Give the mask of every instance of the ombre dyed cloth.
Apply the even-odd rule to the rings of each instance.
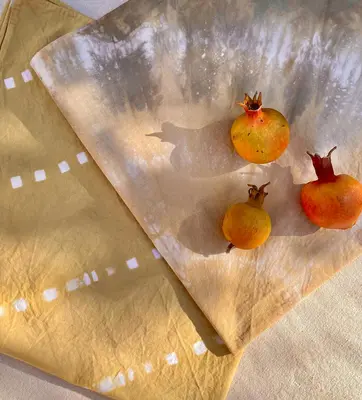
[[[351,174],[360,180],[362,176],[361,106],[362,82],[362,30],[357,21],[362,17],[362,6],[358,3],[342,4],[336,1],[286,0],[271,3],[263,0],[224,1],[218,0],[209,3],[197,0],[132,0],[102,19],[56,41],[37,54],[32,64],[82,142],[201,309],[232,351],[237,352],[336,272],[362,253],[361,224],[348,231],[318,230],[307,221],[299,206],[300,185],[316,178],[307,151],[326,153],[337,144],[338,150],[332,155],[336,172]],[[277,162],[261,166],[247,164],[234,153],[228,136],[231,122],[240,112],[234,105],[245,93],[262,90],[265,106],[280,110],[291,123],[291,142],[287,150]],[[235,250],[225,255],[226,242],[221,233],[220,222],[227,207],[234,202],[247,200],[247,183],[261,184],[271,180],[265,208],[271,216],[273,224],[271,237],[265,245],[254,251]]]

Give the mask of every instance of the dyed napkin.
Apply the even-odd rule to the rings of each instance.
[[[362,250],[361,224],[348,231],[318,230],[306,220],[299,206],[300,184],[316,178],[307,151],[325,153],[337,144],[338,150],[333,156],[335,170],[362,178],[361,104],[362,84],[362,33],[358,22],[362,15],[361,4],[324,1],[286,0],[271,3],[264,0],[229,1],[217,0],[211,3],[198,0],[141,0],[129,2],[102,19],[56,41],[38,53],[32,61],[33,66],[83,143],[206,316],[233,352],[237,352],[282,316],[306,295],[359,255]],[[280,110],[289,120],[291,127],[291,142],[287,151],[277,162],[261,166],[247,164],[234,153],[229,137],[231,122],[241,111],[233,104],[243,99],[244,91],[252,93],[257,89],[263,92],[264,105]],[[224,212],[231,203],[247,200],[247,183],[259,184],[271,181],[265,207],[272,217],[273,227],[270,241],[255,251],[234,250],[228,255],[220,227]]]
[[[106,394],[116,399],[224,399],[240,357],[232,356],[198,308],[84,148],[29,64],[31,57],[49,42],[70,31],[86,24],[89,20],[55,0],[16,0],[5,7],[0,24],[1,95],[0,100],[0,157],[2,194],[0,200],[1,251],[0,260],[0,351],[77,385]]]

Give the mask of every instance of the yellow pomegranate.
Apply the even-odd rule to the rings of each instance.
[[[226,251],[228,254],[234,246],[241,249],[253,249],[263,244],[269,237],[271,230],[271,220],[269,215],[263,208],[263,204],[265,197],[269,194],[264,191],[266,186],[270,184],[270,181],[259,188],[254,185],[249,185],[249,198],[247,202],[243,203],[238,203],[229,207],[224,218],[222,228],[224,236],[230,243]]]
[[[283,115],[276,110],[267,108],[262,108],[262,93],[256,92],[253,98],[245,94],[244,102],[239,104],[244,108],[245,113],[238,117],[234,122],[231,129],[231,139],[236,150],[240,156],[249,162],[259,164],[269,163],[280,157],[287,147],[289,143],[289,126],[287,121]]]

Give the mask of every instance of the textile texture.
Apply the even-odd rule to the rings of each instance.
[[[304,297],[361,254],[362,246],[361,222],[348,231],[319,230],[308,222],[299,205],[299,195],[302,184],[316,178],[307,151],[325,154],[337,144],[338,148],[333,155],[335,171],[362,178],[361,104],[362,78],[362,33],[358,22],[362,15],[362,6],[355,2],[284,0],[273,2],[262,0],[225,1],[216,0],[211,3],[198,0],[131,0],[102,19],[56,41],[37,54],[31,63],[79,137],[109,180],[232,352],[236,353],[287,312]],[[247,164],[233,151],[229,133],[232,120],[241,113],[234,103],[255,90],[263,91],[264,105],[282,111],[291,125],[291,141],[287,150],[277,162],[260,166]],[[227,207],[233,203],[246,200],[249,183],[259,185],[271,181],[265,206],[272,219],[272,234],[266,244],[254,251],[233,250],[229,255],[225,253],[227,244],[221,232],[221,221]]]
[[[225,397],[239,358],[229,354],[228,350],[102,173],[85,149],[30,66],[31,57],[46,45],[61,36],[88,23],[89,19],[73,11],[56,0],[16,0],[6,6],[2,15],[0,29],[0,62],[1,66],[0,127],[2,195],[0,201],[1,251],[0,288],[0,351],[26,362],[76,385],[104,393],[116,399],[221,399]]]

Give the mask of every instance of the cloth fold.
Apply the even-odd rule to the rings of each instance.
[[[299,206],[299,195],[302,183],[315,179],[312,165],[305,151],[325,153],[337,144],[338,150],[333,157],[336,173],[348,173],[361,179],[361,116],[359,100],[362,91],[361,64],[362,35],[354,17],[362,15],[362,8],[357,2],[342,8],[335,2],[296,1],[284,0],[272,4],[264,0],[230,1],[216,0],[211,4],[198,0],[132,0],[102,19],[58,40],[39,52],[32,61],[33,66],[81,140],[134,215],[183,283],[200,308],[234,353],[242,349],[259,334],[274,323],[303,298],[362,252],[361,224],[348,231],[318,230],[307,221]],[[260,166],[247,164],[233,152],[229,136],[231,122],[241,112],[233,106],[246,92],[263,91],[264,106],[280,110],[289,120],[291,127],[291,142],[285,154],[275,163]],[[271,215],[273,226],[271,237],[263,247],[249,252],[237,250],[225,255],[226,243],[220,229],[222,217],[228,205],[247,198],[247,183],[261,184],[272,181],[264,207]]]
[[[2,192],[0,203],[1,250],[0,255],[0,351],[26,362],[76,385],[100,392],[117,399],[224,399],[240,356],[232,356],[186,291],[82,145],[29,64],[31,57],[51,41],[88,23],[89,19],[73,11],[56,0],[16,0],[7,4],[2,15],[0,29],[0,91],[0,156]],[[65,58],[61,65],[67,66]]]

